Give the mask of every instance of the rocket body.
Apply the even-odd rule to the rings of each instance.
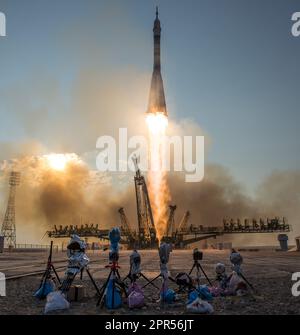
[[[162,114],[167,117],[168,116],[166,106],[163,82],[161,74],[160,46],[161,32],[161,28],[160,21],[158,18],[158,9],[156,12],[156,18],[154,22],[153,34],[154,40],[154,62],[153,69],[149,99],[147,113],[156,114]]]

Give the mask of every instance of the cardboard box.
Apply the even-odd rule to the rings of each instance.
[[[86,296],[85,291],[85,287],[82,285],[72,285],[69,290],[67,296],[68,301],[80,301]]]

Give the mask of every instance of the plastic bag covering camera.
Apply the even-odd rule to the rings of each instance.
[[[215,272],[216,270],[217,275],[221,275],[224,274],[226,269],[224,264],[222,263],[217,263],[215,267]]]
[[[67,254],[69,259],[66,274],[72,274],[74,275],[81,271],[85,266],[87,266],[90,260],[89,259],[86,255],[85,253],[86,245],[84,241],[80,239],[78,235],[72,235],[69,243],[67,247]]]
[[[225,289],[227,285],[227,281],[228,279],[227,277],[225,265],[222,263],[217,263],[215,267],[216,275],[216,279],[219,283],[220,288]]]
[[[241,272],[241,267],[243,260],[242,255],[241,257],[240,253],[233,251],[230,256],[230,262],[233,264],[232,269],[234,271],[238,274]]]
[[[140,265],[141,263],[141,258],[139,253],[135,250],[134,250],[130,256],[130,264],[131,274],[134,275],[139,274],[141,271]]]
[[[110,241],[110,247],[109,258],[110,262],[116,262],[118,261],[119,243],[121,238],[120,231],[118,227],[114,228],[110,231],[108,236]]]
[[[120,231],[118,227],[114,228],[109,232],[110,247],[111,251],[115,251],[118,252],[119,248],[119,243],[121,238],[120,233]]]

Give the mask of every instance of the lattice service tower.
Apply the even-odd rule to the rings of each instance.
[[[16,234],[15,211],[15,202],[16,188],[20,183],[20,172],[18,172],[12,171],[10,175],[9,182],[10,187],[8,203],[4,218],[4,219],[1,230],[1,235],[4,236],[4,243],[5,243],[7,247],[16,247]]]

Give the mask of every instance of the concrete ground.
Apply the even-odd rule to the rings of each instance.
[[[293,283],[291,279],[293,272],[300,272],[300,253],[293,252],[260,251],[242,252],[244,260],[243,271],[245,275],[255,288],[255,292],[242,297],[222,297],[214,298],[212,304],[215,310],[214,314],[300,314],[300,297],[293,297],[291,290]],[[162,306],[157,301],[160,292],[151,286],[145,287],[146,305],[143,309],[129,310],[126,305],[115,311],[110,311],[96,307],[96,301],[95,290],[85,273],[83,280],[88,296],[80,302],[71,303],[71,309],[55,314],[185,314],[186,294],[180,295],[179,301],[172,305]],[[45,301],[40,301],[32,296],[34,292],[39,286],[40,276],[33,276],[20,279],[6,280],[6,297],[0,297],[0,314],[43,314]],[[9,277],[24,273],[29,273],[44,269],[47,258],[47,253],[43,252],[10,253],[0,254],[0,271]],[[174,250],[170,256],[169,269],[173,278],[179,272],[188,272],[193,265],[192,250]],[[211,280],[215,278],[214,265],[218,262],[224,262],[230,273],[229,251],[205,250],[204,258],[201,264]],[[88,253],[91,260],[90,268],[99,288],[103,283],[109,271],[104,268],[108,258],[108,252],[98,251]],[[157,250],[146,250],[141,252],[143,273],[151,279],[159,273],[159,259]],[[66,265],[66,253],[56,252],[53,256],[53,261],[61,277],[63,276]],[[125,277],[129,269],[129,257],[130,251],[121,251],[119,261],[121,277]],[[201,281],[205,285],[206,281],[202,275]],[[170,283],[171,288],[176,288],[176,284]],[[162,283],[157,279],[156,283],[159,287]],[[138,280],[143,285],[144,279]]]

